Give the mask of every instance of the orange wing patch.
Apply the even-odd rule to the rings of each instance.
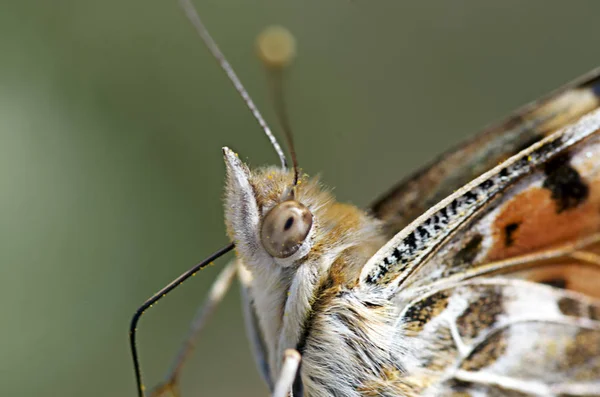
[[[596,247],[586,245],[583,254],[596,256],[592,258],[576,258],[567,254],[544,261],[542,253],[560,246],[585,240],[600,232],[600,135],[595,135],[545,164],[504,192],[495,204],[491,202],[481,215],[462,225],[460,230],[413,275],[410,285],[423,286],[452,277],[454,281],[486,274],[513,274],[527,268],[536,270],[534,278],[525,278],[538,282],[555,281],[559,283],[569,283],[571,287],[581,284],[583,290],[588,291],[589,281],[573,280],[569,271],[575,265],[590,265],[594,280],[600,283],[600,251],[595,251],[599,244],[593,243]],[[518,263],[517,257],[530,256],[527,263]],[[553,268],[550,275],[540,271],[551,270],[548,266],[559,264],[561,268]],[[515,265],[501,265],[506,260]],[[503,267],[486,266],[495,263]],[[540,253],[540,257],[536,259],[532,255]],[[592,296],[600,295],[600,291]]]
[[[556,259],[547,264],[515,272],[510,274],[514,277],[549,285],[557,288],[579,292],[591,297],[600,298],[600,288],[598,288],[600,277],[600,269],[587,263],[583,263],[571,258],[566,258],[562,259]],[[592,317],[597,320],[600,320],[600,311]]]
[[[600,230],[600,176],[598,172],[598,154],[597,145],[592,145],[585,150],[581,150],[571,159],[566,155],[560,156],[544,168],[544,180],[541,186],[531,186],[517,194],[500,208],[492,224],[492,243],[483,261],[491,262],[527,254],[547,248],[584,238]],[[600,276],[600,266],[590,266],[591,262],[578,258],[567,257],[560,259],[555,259],[546,264],[515,273],[515,276],[565,289],[577,291],[596,297],[600,297],[600,290],[596,287]],[[587,247],[585,251],[596,250],[592,247]]]
[[[584,185],[582,181],[580,186],[586,186],[586,189],[579,187],[577,193],[587,191],[587,195],[571,196],[565,194],[561,196],[544,187],[532,187],[520,193],[504,205],[493,224],[493,243],[487,256],[490,261],[498,260],[530,252],[534,250],[588,235],[598,230],[600,226],[600,177]]]

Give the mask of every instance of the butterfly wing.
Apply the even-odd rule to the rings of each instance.
[[[542,281],[565,278],[568,273],[560,270],[583,268],[600,283],[600,258],[595,254],[599,246],[597,237],[600,232],[600,133],[595,133],[582,142],[567,148],[509,186],[499,195],[494,198],[479,212],[456,227],[452,235],[430,255],[405,283],[404,288],[415,286],[423,287],[450,277],[461,278],[471,278],[483,275],[512,272],[527,267],[530,280]],[[600,289],[590,285],[583,291],[600,297]]]
[[[518,280],[496,278],[463,282],[436,289],[411,301],[401,314],[401,326],[406,343],[413,346],[423,370],[414,370],[412,382],[429,385],[424,395],[544,396],[573,395],[598,395],[600,391],[600,301],[588,298],[580,294]]]
[[[521,150],[542,139],[558,128],[575,120],[598,106],[596,93],[600,91],[600,69],[597,69],[540,100],[525,106],[504,121],[488,128],[462,145],[443,154],[429,165],[413,174],[375,202],[371,207],[373,214],[384,222],[391,237],[420,215],[456,190]]]
[[[542,139],[520,151],[450,195],[404,228],[373,256],[362,269],[358,288],[368,292],[378,291],[401,308],[400,323],[403,341],[412,348],[419,364],[399,378],[403,384],[410,383],[427,395],[511,395],[519,396],[600,395],[600,303],[595,297],[600,297],[600,115],[597,81],[578,87],[575,97],[564,92],[543,106],[530,109],[530,114],[552,115],[547,120]],[[510,156],[513,149],[510,144],[502,148],[502,132],[483,135],[483,145],[500,145],[499,154]],[[381,218],[399,226],[418,213],[409,208],[396,218],[393,212],[379,212]],[[446,188],[427,187],[427,176],[417,180],[432,197],[456,185],[458,179],[448,178]],[[550,110],[570,99],[578,111],[561,118]],[[477,138],[470,153],[461,164],[469,164],[477,158]],[[568,288],[563,290],[516,278],[523,278]],[[458,150],[441,159],[447,166],[455,164],[451,159]],[[392,200],[387,208],[399,207],[402,199]],[[512,143],[519,137],[506,129]],[[480,171],[457,173],[466,178]],[[425,173],[431,172],[437,165],[433,165]]]
[[[576,239],[600,231],[600,109],[595,109],[578,120],[519,153],[476,179],[448,197],[418,218],[394,237],[367,262],[361,273],[361,283],[364,287],[375,286],[396,289],[399,285],[405,289],[413,284],[422,285],[448,276],[459,267],[461,272],[489,262],[547,247],[568,239]]]

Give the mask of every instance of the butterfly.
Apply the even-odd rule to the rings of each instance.
[[[136,312],[130,329],[140,395],[144,395],[135,344],[135,326],[144,310],[190,275],[235,246],[236,259],[225,267],[210,293],[208,303],[192,330],[195,335],[237,274],[241,285],[246,326],[257,364],[273,396],[480,396],[600,396],[600,69],[523,108],[504,121],[445,154],[395,187],[367,210],[338,202],[319,180],[300,173],[293,154],[294,166],[290,169],[273,135],[265,128],[283,162],[281,167],[248,168],[230,148],[222,149],[227,173],[224,203],[226,229],[232,243],[161,290]],[[187,1],[182,0],[186,12],[261,124],[265,123]],[[190,349],[184,349],[170,377],[154,393],[175,392],[179,366]]]

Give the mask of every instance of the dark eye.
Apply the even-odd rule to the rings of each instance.
[[[271,256],[279,258],[286,258],[294,254],[300,247],[306,238],[312,226],[312,215],[308,208],[296,201],[290,200],[281,203],[277,205],[268,212],[263,221],[261,229],[261,240],[264,247]]]

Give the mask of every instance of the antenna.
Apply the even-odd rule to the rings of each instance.
[[[288,168],[286,159],[281,147],[246,90],[204,25],[190,0],[179,0],[180,5],[200,37],[229,79],[267,136],[280,159],[283,168]],[[137,349],[137,325],[142,315],[152,306],[182,283],[199,271],[234,248],[234,243],[230,244],[216,252],[178,277],[149,298],[137,309],[131,320],[129,332],[130,345],[137,385],[138,397],[144,397],[145,393]],[[298,181],[298,167],[290,128],[283,100],[283,90],[280,75],[274,80],[273,92],[278,106],[277,113],[286,135],[292,157],[294,168],[294,187]],[[279,60],[279,75],[281,74],[282,66],[292,59],[295,48],[292,36],[285,30],[292,45],[287,47],[289,52],[287,56]],[[271,61],[271,65],[277,64]]]
[[[179,3],[184,12],[196,30],[201,39],[227,76],[264,132],[267,136],[280,159],[283,168],[288,168],[286,159],[282,149],[269,127],[231,66],[206,28],[200,18],[198,13],[190,0],[179,0]]]
[[[286,137],[292,160],[294,175],[293,187],[297,185],[299,177],[299,173],[297,157],[290,123],[285,102],[284,87],[284,69],[290,65],[296,54],[296,44],[293,35],[286,29],[280,26],[271,26],[263,31],[259,36],[257,40],[257,44],[258,54],[267,70],[267,75],[270,86],[271,95],[273,100],[275,111]]]

